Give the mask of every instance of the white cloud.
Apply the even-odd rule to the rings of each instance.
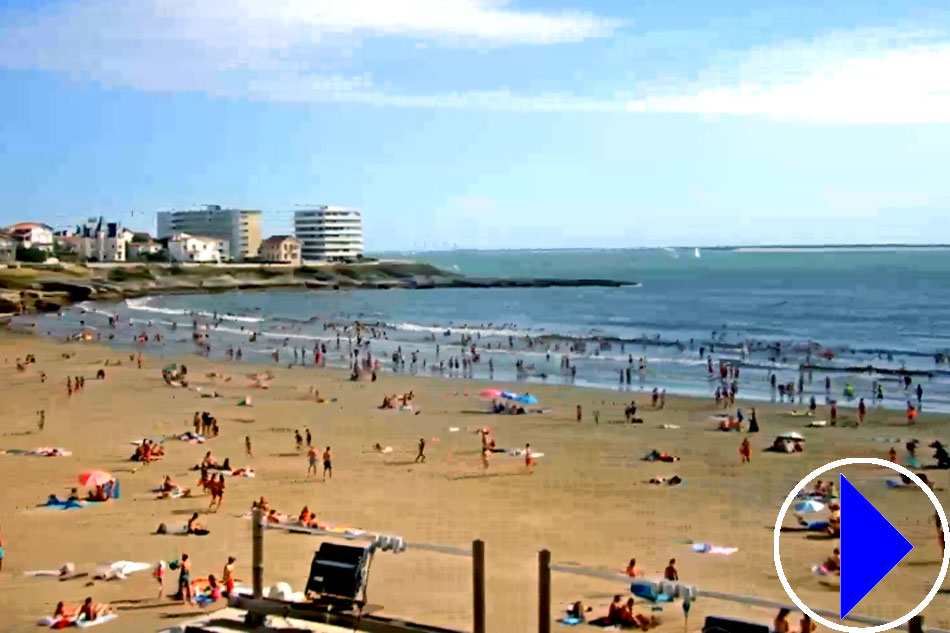
[[[754,50],[740,57],[727,60],[728,67],[717,66],[703,74],[698,81],[676,86],[646,87],[644,96],[627,103],[628,112],[672,112],[714,115],[758,116],[819,122],[870,123],[907,123],[950,122],[950,42],[936,31],[900,31],[858,30],[835,34],[810,42],[797,42]]]
[[[424,68],[426,57],[440,55],[439,47],[539,46],[613,37],[625,23],[586,12],[549,12],[517,10],[498,0],[167,0],[144,0],[128,4],[88,0],[41,11],[38,17],[0,11],[0,67],[64,72],[107,85],[154,91],[197,91],[216,97],[312,103],[338,102],[409,108],[461,108],[521,112],[668,113],[764,117],[819,122],[889,123],[950,122],[950,38],[945,31],[906,26],[833,32],[811,40],[789,42],[718,56],[694,81],[676,77],[655,85],[629,85],[625,69],[618,77],[613,94],[585,96],[585,88],[565,76],[564,88],[542,93],[519,93],[505,88],[505,77],[498,78],[498,89],[465,89],[467,71],[480,68],[476,52],[454,76],[434,78],[460,86],[456,92],[423,88],[409,92],[391,84],[406,77],[377,76],[385,51],[366,52],[366,38],[400,38],[412,53],[405,59]],[[682,35],[672,31],[662,36],[684,47]],[[637,61],[648,66],[649,56]]]

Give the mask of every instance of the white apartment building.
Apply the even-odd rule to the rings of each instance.
[[[230,251],[228,240],[219,239],[215,237],[193,235],[185,233],[179,233],[170,237],[168,241],[168,253],[171,260],[178,262],[216,263],[228,260]]]
[[[363,256],[362,220],[360,211],[342,207],[324,205],[295,210],[294,217],[295,235],[302,245],[302,260],[307,261],[331,261],[353,259]]]
[[[230,246],[226,259],[238,261],[258,255],[261,241],[261,211],[244,209],[223,208],[219,205],[206,205],[201,209],[161,211],[157,215],[157,238],[169,238],[179,233],[205,236],[227,241]]]

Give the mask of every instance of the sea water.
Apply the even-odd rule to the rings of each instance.
[[[769,381],[772,372],[780,383],[804,381],[803,401],[837,399],[840,407],[857,404],[842,397],[846,383],[871,405],[872,387],[881,383],[888,407],[903,408],[921,383],[924,409],[950,411],[950,365],[935,358],[950,351],[950,250],[894,248],[854,249],[689,249],[580,250],[412,253],[389,253],[378,256],[427,261],[447,270],[471,276],[589,278],[611,279],[636,284],[622,287],[237,292],[205,295],[170,295],[78,306],[62,316],[34,316],[39,330],[63,337],[84,325],[115,337],[111,344],[131,348],[135,334],[160,332],[167,338],[164,346],[147,345],[150,354],[176,355],[196,350],[190,332],[195,319],[203,329],[216,312],[220,320],[210,330],[211,358],[224,358],[227,348],[242,349],[244,362],[272,362],[277,349],[281,364],[293,362],[293,348],[305,347],[311,364],[314,343],[327,345],[329,365],[349,366],[347,333],[336,349],[336,332],[325,326],[359,321],[376,325],[380,338],[371,340],[370,350],[387,372],[395,369],[390,355],[400,348],[406,359],[405,371],[428,376],[461,376],[447,368],[449,358],[463,357],[462,337],[471,337],[482,358],[472,369],[475,378],[607,387],[636,394],[658,388],[674,393],[710,396],[718,385],[718,362],[741,363],[739,396],[767,400],[777,397]],[[866,366],[928,372],[914,377],[910,392],[897,375],[799,370],[803,363],[833,367]],[[577,371],[573,377],[560,366],[566,353]],[[700,347],[716,366],[711,380]],[[632,384],[621,381],[632,357]],[[109,314],[120,316],[118,328],[108,328]],[[414,350],[420,355],[415,368],[408,359]],[[781,341],[781,353],[763,348]],[[575,344],[584,343],[583,351],[567,352]],[[249,343],[250,332],[259,332],[257,343]],[[641,357],[646,360],[646,372],[638,372]],[[825,390],[825,376],[831,377],[832,389]],[[519,360],[525,371],[514,371]]]

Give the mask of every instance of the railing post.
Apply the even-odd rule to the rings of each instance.
[[[550,551],[545,549],[539,552],[539,580],[538,629],[539,633],[550,633],[551,629],[551,570],[550,566],[551,556]]]
[[[252,571],[253,595],[255,599],[263,599],[263,516],[260,508],[254,508],[252,516]]]
[[[472,544],[473,568],[473,629],[474,633],[485,633],[485,551],[484,542],[480,540],[475,540]]]

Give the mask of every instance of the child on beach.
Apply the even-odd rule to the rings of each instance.
[[[153,575],[157,582],[159,587],[158,592],[158,598],[161,599],[164,594],[164,580],[166,573],[166,565],[165,561],[159,561],[156,566]]]
[[[751,463],[751,451],[750,444],[748,438],[744,438],[740,446],[739,451],[741,458],[741,463]]]

